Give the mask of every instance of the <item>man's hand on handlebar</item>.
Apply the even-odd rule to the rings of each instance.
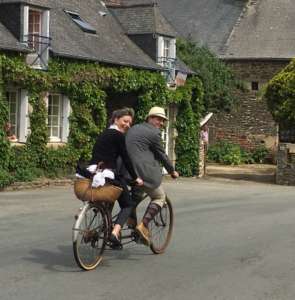
[[[143,180],[142,179],[138,177],[135,181],[135,184],[138,186],[142,186],[143,184]]]
[[[179,173],[177,171],[173,171],[170,175],[173,179],[175,179],[179,177]]]

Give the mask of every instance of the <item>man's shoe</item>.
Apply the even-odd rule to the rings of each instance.
[[[140,237],[140,238],[145,245],[148,246],[150,245],[150,237],[149,239],[150,235],[149,230],[147,227],[146,228],[142,222],[137,226],[136,227],[136,231]]]

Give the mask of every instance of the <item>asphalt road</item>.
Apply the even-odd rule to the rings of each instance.
[[[295,187],[288,187],[266,184],[190,179],[181,179],[177,181],[169,181],[165,183],[166,189],[173,202],[175,213],[175,225],[172,242],[164,255],[154,255],[144,246],[135,244],[127,246],[121,251],[107,251],[102,263],[96,270],[89,272],[80,271],[73,258],[71,239],[71,229],[75,214],[79,206],[79,201],[74,199],[71,186],[36,190],[0,193],[0,300],[54,300],[67,299],[71,300],[92,299],[159,299],[180,300],[192,299],[209,300],[295,299]]]

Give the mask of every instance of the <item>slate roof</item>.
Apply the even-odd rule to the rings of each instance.
[[[39,6],[43,7],[50,8],[50,3],[51,5],[52,0],[0,0],[0,4],[9,3],[22,3],[32,5]]]
[[[99,0],[44,0],[45,7],[50,7],[50,35],[52,39],[51,44],[51,53],[56,56],[67,57],[79,59],[84,59],[107,63],[117,65],[122,65],[154,70],[162,69],[152,59],[139,48],[125,35],[117,22]],[[78,13],[83,19],[96,29],[96,34],[92,34],[82,31],[71,19],[64,11],[64,9]],[[21,2],[39,3],[44,2],[40,0],[30,0]],[[8,36],[6,31],[1,30],[1,35]],[[106,12],[105,17],[99,14],[100,11]],[[10,1],[12,3],[21,1]],[[6,2],[9,0],[0,0]]]
[[[222,53],[222,49],[228,38],[245,5],[246,0],[156,0],[163,14],[174,27],[181,36],[186,37],[190,36],[196,41],[203,45],[206,45],[218,55]]]
[[[0,49],[16,51],[23,52],[30,52],[30,50],[19,42],[5,26],[0,22]]]
[[[139,48],[123,33],[121,28],[113,17],[101,3],[100,1],[92,0],[83,1],[75,0],[66,0],[62,1],[54,1],[56,5],[51,12],[51,19],[53,26],[51,26],[52,46],[52,51],[57,55],[91,59],[103,62],[132,66],[150,69],[159,69],[159,66],[147,55]],[[90,34],[82,31],[70,18],[64,11],[64,9],[80,13],[81,18],[88,22],[90,25],[96,29],[96,34]],[[108,14],[104,16],[99,15],[99,11],[104,11]]]
[[[172,22],[174,26],[181,35],[185,37],[190,36],[196,41],[208,46],[212,50],[219,56],[226,59],[289,59],[295,56],[295,37],[294,33],[295,23],[295,0],[250,0],[252,1],[241,0],[157,0],[161,10],[165,17]]]
[[[175,70],[178,71],[183,72],[181,73],[191,74],[195,74],[195,72],[190,69],[183,61],[178,58],[176,60],[175,66]]]
[[[108,7],[116,18],[122,26],[125,31],[127,35],[140,34],[156,33],[158,34],[171,37],[174,37],[178,34],[175,30],[163,16],[160,11],[158,5],[152,1],[144,1],[126,0],[121,2],[121,6],[113,5],[108,5]]]
[[[262,0],[258,1],[254,1],[248,6],[235,27],[226,45],[224,56],[224,58],[245,59],[253,59],[257,58],[268,59],[289,59],[295,57],[295,3],[294,1],[278,0]]]

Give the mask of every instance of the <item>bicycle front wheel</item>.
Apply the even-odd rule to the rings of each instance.
[[[150,247],[154,254],[160,254],[164,252],[168,245],[170,241],[172,235],[173,225],[173,211],[171,202],[166,196],[166,200],[164,205],[159,212],[149,224],[150,238],[151,243]]]
[[[78,266],[84,270],[93,270],[98,266],[102,259],[102,255],[106,244],[107,228],[107,223],[105,214],[103,210],[99,207],[92,206],[89,203],[84,205],[74,225],[73,230],[73,246],[74,256]]]

